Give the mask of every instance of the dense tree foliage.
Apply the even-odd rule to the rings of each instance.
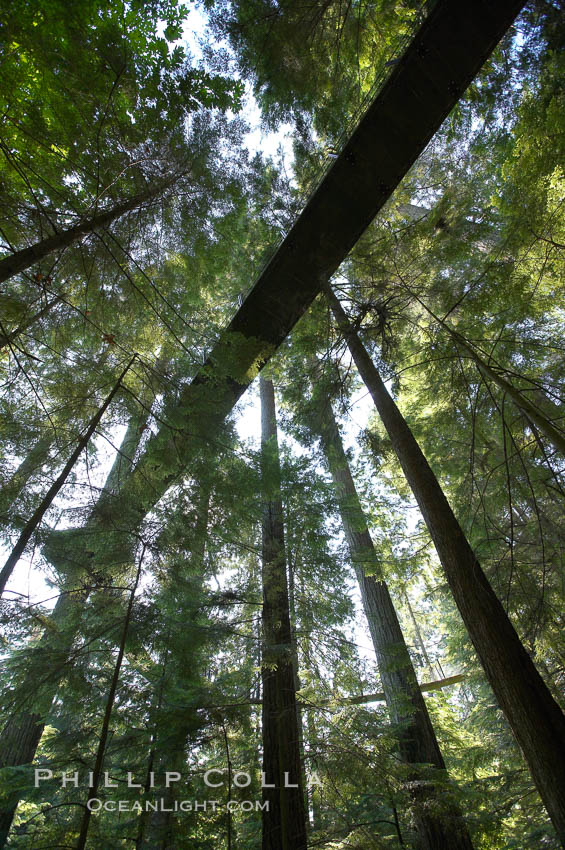
[[[312,191],[340,152],[348,134],[435,4],[420,2],[325,2],[210,0],[200,10],[202,59],[192,56],[186,42],[198,13],[175,0],[63,4],[56,0],[16,0],[0,11],[0,250],[0,479],[2,686],[0,693],[0,847],[127,848],[139,850],[304,850],[308,847],[521,850],[565,847],[561,748],[565,678],[563,509],[565,496],[564,351],[565,162],[564,11],[562,0],[531,0],[395,192],[277,352],[226,328]],[[245,148],[251,91],[267,128],[286,127],[295,155],[268,155]],[[423,494],[413,482],[429,473],[437,488]],[[510,643],[521,667],[504,667]],[[412,445],[416,469],[402,451]]]

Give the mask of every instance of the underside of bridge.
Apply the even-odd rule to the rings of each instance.
[[[239,395],[254,375],[248,371],[258,359],[266,359],[282,342],[319,292],[321,287],[336,270],[413,165],[510,26],[524,4],[521,0],[438,0],[392,71],[355,130],[307,203],[303,211],[260,276],[209,357],[205,369],[194,380],[198,384],[210,377],[216,365],[223,371],[223,358],[229,352],[233,370],[235,334],[256,343],[241,348],[237,378],[241,391],[235,386],[231,389]]]
[[[225,419],[267,360],[271,357],[398,186],[501,39],[524,4],[522,0],[437,0],[341,151],[309,199],[305,207],[263,271],[195,377],[163,415],[165,424],[149,443],[129,482],[116,498],[140,520],[198,455],[200,440],[212,440]]]

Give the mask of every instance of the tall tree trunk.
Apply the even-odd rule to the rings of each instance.
[[[473,846],[460,811],[445,786],[448,780],[445,765],[387,585],[379,576],[382,572],[353,479],[329,398],[322,395],[317,406],[315,421],[335,487],[343,527],[360,589],[363,607],[368,623],[386,702],[395,730],[401,757],[405,763],[415,766],[408,778],[413,808],[418,847],[422,850],[471,850]],[[432,765],[427,769],[422,765]]]
[[[372,397],[409,484],[415,496],[435,546],[454,598],[490,684],[522,750],[539,792],[563,846],[565,846],[565,716],[555,701],[521,642],[511,622],[483,572],[433,472],[406,422],[402,416],[358,336],[353,329],[335,294],[327,286],[326,293],[339,328],[347,341],[358,370]]]
[[[304,850],[307,846],[305,809],[301,775],[301,768],[287,577],[285,559],[283,516],[280,488],[280,464],[277,435],[274,390],[271,380],[260,378],[262,434],[261,438],[263,505],[262,537],[263,591],[263,646],[262,669],[263,691],[263,770],[267,786],[263,790],[263,801],[268,804],[268,811],[262,811],[262,850]]]
[[[166,180],[152,185],[128,200],[116,205],[110,209],[98,213],[76,225],[7,256],[0,260],[0,283],[21,272],[53,253],[66,247],[95,230],[108,225],[126,213],[134,210],[157,197],[177,180],[179,175],[175,175]]]
[[[122,384],[124,378],[137,357],[135,354],[122,372],[108,396],[91,421],[85,433],[80,439],[65,466],[44,497],[23,529],[18,540],[0,572],[0,595],[2,594],[15,566],[23,553],[27,544],[39,525],[42,519],[66,481],[80,455],[92,437],[102,418]]]
[[[89,788],[88,796],[84,810],[76,850],[85,850],[88,833],[92,812],[90,807],[91,801],[95,799],[103,766],[112,713],[122,665],[135,597],[141,574],[145,547],[143,547],[140,557],[133,587],[131,591],[125,618],[119,647],[106,704],[94,768],[92,772],[92,778]]]
[[[288,558],[288,580],[289,602],[289,614],[291,629],[292,663],[293,669],[295,693],[299,692],[301,688],[301,683],[299,673],[299,661],[297,631],[295,581],[295,574],[299,561],[300,541],[298,541],[294,556],[294,563]],[[307,779],[306,775],[304,759],[304,730],[301,704],[297,701],[296,705],[297,711],[297,718],[298,740],[300,756],[302,785],[305,790],[305,804],[307,799],[306,784]],[[306,812],[306,825],[310,824]]]
[[[24,765],[31,763],[44,730],[44,714],[36,711],[18,710],[8,719],[0,737],[0,768]],[[79,617],[75,617],[74,626],[64,628],[68,618],[80,613],[81,608],[86,600],[87,593],[71,593],[62,591],[50,617],[50,627],[46,629],[39,643],[39,651],[56,645],[62,654],[65,648],[69,653],[79,625]],[[147,418],[146,410],[141,410],[141,414],[133,415],[116,457],[105,482],[105,491],[114,491],[125,473],[124,462],[127,457],[132,459],[141,438],[141,429]],[[0,850],[4,847],[19,800],[16,795],[0,811]],[[20,690],[29,698],[37,689],[37,682],[32,675]],[[65,670],[55,671],[50,681],[50,692],[53,696],[57,689],[59,680]]]

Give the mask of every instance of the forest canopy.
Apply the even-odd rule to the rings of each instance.
[[[381,850],[556,850],[565,846],[565,537],[564,294],[565,266],[565,8],[562,0],[402,0],[299,3],[295,0],[209,0],[197,6],[175,0],[14,0],[0,9],[0,643],[0,848],[100,850]]]

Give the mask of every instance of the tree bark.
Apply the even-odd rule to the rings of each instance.
[[[353,479],[329,398],[322,394],[314,418],[334,484],[346,539],[359,585],[363,607],[368,623],[386,702],[395,731],[401,758],[406,764],[414,766],[408,777],[418,847],[422,850],[472,850],[472,843],[459,808],[452,798],[446,768],[386,582],[380,578],[382,570],[366,521]]]
[[[277,436],[274,391],[271,380],[260,378],[262,432],[261,437],[262,461],[261,465],[263,496],[262,545],[263,597],[263,643],[262,666],[263,696],[263,770],[267,787],[263,788],[263,802],[268,804],[268,811],[262,811],[262,850],[303,850],[307,847],[305,806],[303,793],[291,631],[284,539],[283,516],[280,488],[280,464]]]
[[[299,673],[299,664],[298,645],[296,621],[295,573],[299,558],[299,543],[295,552],[294,564],[288,557],[288,573],[289,614],[291,629],[292,663],[293,669],[295,693],[299,692],[301,688],[301,683]],[[296,703],[297,717],[298,741],[300,755],[302,784],[306,789],[306,778],[304,760],[304,741],[302,707],[298,698]]]
[[[417,501],[435,546],[452,593],[489,682],[521,748],[536,785],[561,842],[565,847],[565,717],[555,701],[521,642],[505,610],[493,591],[450,506],[444,493],[410,429],[387,390],[385,385],[334,293],[327,286],[326,293],[340,331],[345,337],[358,370],[372,397],[409,484]]]
[[[108,225],[126,213],[138,208],[147,202],[154,199],[178,179],[178,175],[174,175],[167,180],[149,187],[128,200],[116,205],[110,209],[102,211],[74,226],[5,257],[0,260],[0,282],[3,282],[33,265],[51,254],[68,246],[97,229]]]

